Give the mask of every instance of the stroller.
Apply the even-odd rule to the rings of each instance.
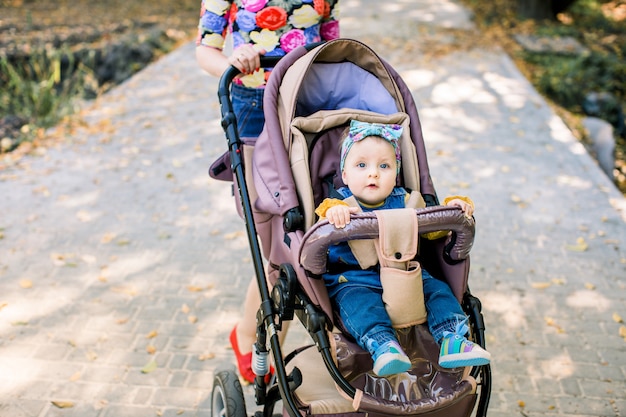
[[[230,149],[211,165],[209,173],[214,178],[234,182],[236,205],[245,222],[261,299],[257,317],[257,341],[253,350],[253,368],[257,375],[254,386],[255,400],[262,409],[254,417],[272,417],[277,402],[282,401],[282,414],[292,417],[313,416],[457,416],[486,416],[491,390],[491,374],[489,365],[471,368],[443,369],[437,363],[439,348],[423,323],[396,328],[398,338],[413,366],[408,372],[381,378],[372,372],[372,359],[342,330],[342,324],[333,310],[321,276],[326,270],[326,256],[329,245],[349,240],[378,239],[381,221],[373,212],[356,214],[344,229],[337,229],[326,221],[316,222],[314,208],[342,185],[339,170],[339,144],[341,133],[352,119],[370,122],[402,124],[405,128],[400,143],[403,164],[398,184],[418,193],[421,207],[409,212],[419,225],[413,240],[419,247],[410,252],[425,268],[448,283],[469,318],[470,335],[475,343],[485,347],[484,327],[480,301],[470,293],[468,286],[469,254],[474,239],[474,221],[465,217],[460,209],[440,206],[430,175],[417,109],[409,90],[396,71],[364,44],[350,39],[339,39],[329,42],[296,49],[280,59],[263,57],[262,66],[274,66],[264,95],[265,125],[259,138],[239,138],[230,98],[230,84],[239,71],[232,67],[222,76],[218,89],[224,130]],[[212,417],[247,417],[243,390],[235,370],[220,370],[215,374],[211,403]],[[277,332],[296,316],[308,333],[312,342],[283,355]],[[450,229],[449,236],[431,241],[416,237],[425,233]],[[269,372],[268,355],[273,357],[275,375],[268,383],[264,376]]]

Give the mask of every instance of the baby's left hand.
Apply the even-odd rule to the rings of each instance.
[[[474,210],[474,207],[470,204],[465,201],[464,201],[460,199],[456,198],[451,200],[445,205],[450,206],[455,206],[461,208],[466,217],[471,218],[473,214]]]

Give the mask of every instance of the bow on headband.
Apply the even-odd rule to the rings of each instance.
[[[397,173],[399,173],[401,160],[399,142],[403,129],[399,124],[390,124],[370,123],[351,120],[348,136],[343,140],[341,151],[340,170],[343,171],[346,157],[353,144],[366,138],[372,136],[377,136],[389,141],[394,148],[397,162]]]

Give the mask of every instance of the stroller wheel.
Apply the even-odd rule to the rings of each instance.
[[[211,399],[211,417],[247,417],[244,394],[239,380],[237,374],[232,370],[220,370],[214,377]]]

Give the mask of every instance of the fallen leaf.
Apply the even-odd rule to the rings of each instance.
[[[547,282],[533,282],[532,284],[531,282],[531,287],[537,289],[545,289],[550,287],[551,285],[551,283]]]
[[[520,408],[524,408],[525,406],[525,402],[521,400],[518,401],[518,405]]]
[[[146,364],[141,370],[142,373],[148,373],[152,372],[157,369],[157,364],[155,360],[152,360]]]
[[[615,322],[618,323],[622,323],[624,322],[622,318],[619,314],[615,313],[613,313],[612,317]]]
[[[190,309],[188,305],[187,304],[183,304],[183,306],[181,308],[181,312],[185,313],[183,314],[188,314],[190,311]]]
[[[566,249],[577,252],[583,252],[587,250],[588,249],[588,245],[583,237],[579,237],[575,245],[566,245]]]
[[[590,283],[585,283],[584,285],[586,289],[591,290],[595,290],[596,286],[594,284]]]
[[[137,291],[134,287],[126,286],[119,286],[117,287],[112,287],[111,289],[113,292],[126,294],[130,296],[134,296],[137,295]]]
[[[626,326],[620,326],[619,331],[619,335],[626,340]]]
[[[237,231],[235,232],[229,233],[224,235],[224,239],[231,240],[241,236],[243,236],[244,233],[241,231]]]
[[[566,282],[567,281],[563,278],[555,278],[551,279],[551,282],[556,285],[564,285]]]
[[[148,345],[146,348],[146,352],[150,354],[152,354],[156,353],[157,350],[155,346],[151,345]]]
[[[199,356],[198,358],[200,361],[204,361],[206,360],[215,358],[215,354],[213,353],[207,353]]]
[[[70,378],[70,381],[76,381],[81,378],[81,373],[79,372],[74,373]]]
[[[27,279],[22,279],[19,284],[21,288],[25,289],[29,289],[33,287],[33,284],[31,280]]]
[[[8,303],[4,302],[1,302],[0,305],[0,311],[7,306],[8,306]]]
[[[76,216],[80,221],[84,222],[88,222],[92,220],[92,216],[89,212],[82,210],[76,214]]]
[[[147,339],[151,339],[157,337],[158,333],[156,330],[153,330],[147,334],[146,337]]]
[[[74,405],[74,403],[69,401],[51,401],[52,404],[57,407],[60,408],[64,409],[65,408],[72,408]]]
[[[197,322],[198,320],[197,316],[191,315],[190,314],[187,318],[189,322],[193,324]]]
[[[553,327],[557,330],[558,333],[565,333],[565,330],[555,322],[552,318],[548,317],[545,317],[544,319],[547,325]]]
[[[200,292],[204,290],[204,288],[202,287],[191,285],[190,285],[186,288],[191,292]]]
[[[125,324],[130,320],[127,318],[120,318],[122,319],[118,319],[117,318],[116,323],[122,325],[120,324]]]
[[[94,361],[98,358],[98,356],[96,352],[92,351],[87,351],[85,354],[85,355],[89,360]]]
[[[109,243],[115,239],[116,235],[117,234],[113,233],[108,232],[110,233],[105,233],[101,239],[101,243]]]

